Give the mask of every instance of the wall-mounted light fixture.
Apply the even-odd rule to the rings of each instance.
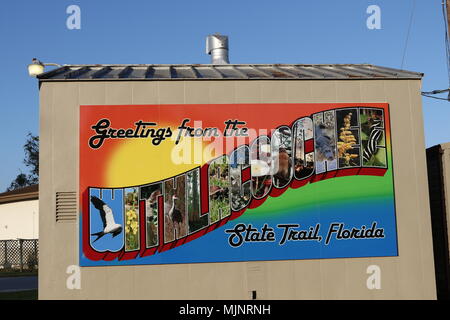
[[[28,72],[30,76],[35,77],[45,72],[44,71],[45,66],[54,66],[61,67],[61,65],[54,63],[43,63],[39,60],[35,58],[33,58],[32,61],[32,63],[28,65]]]

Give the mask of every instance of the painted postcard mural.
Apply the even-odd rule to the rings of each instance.
[[[388,104],[264,104],[80,106],[80,266],[190,263],[393,256],[398,255],[389,112]]]

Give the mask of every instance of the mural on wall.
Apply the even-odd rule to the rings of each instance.
[[[363,104],[328,104],[138,105],[80,106],[80,265],[85,266],[275,260],[398,256],[389,115],[388,105],[383,103]]]

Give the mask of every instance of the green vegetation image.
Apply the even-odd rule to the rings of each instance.
[[[229,193],[230,185],[229,166],[225,156],[217,159],[211,163],[209,169],[210,183],[209,187],[210,201],[210,223],[214,223],[231,213],[230,208],[230,204]]]
[[[195,169],[195,170],[188,172],[187,177],[186,187],[187,197],[187,205],[189,221],[189,232],[191,233],[196,231],[208,225],[208,217],[207,215],[200,217],[201,212],[200,203],[200,196],[199,173],[199,169]]]
[[[125,219],[126,223],[125,228],[125,250],[134,250],[138,249],[139,245],[139,228],[138,205],[138,201],[137,188],[131,188],[125,190],[125,211],[126,215]]]

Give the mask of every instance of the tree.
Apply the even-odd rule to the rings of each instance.
[[[18,174],[16,178],[12,181],[10,185],[6,191],[10,191],[32,185],[38,183],[39,179],[39,137],[33,135],[29,132],[27,135],[27,140],[23,147],[25,154],[24,163],[29,169],[29,174],[22,173]]]

